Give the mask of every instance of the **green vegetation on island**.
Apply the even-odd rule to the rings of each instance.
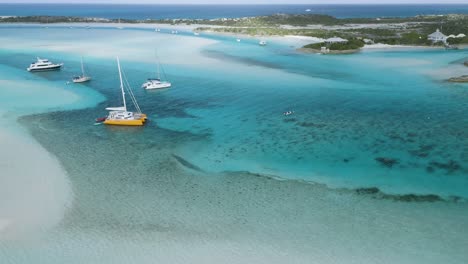
[[[65,16],[11,16],[9,17],[0,17],[0,23],[41,23],[46,24],[51,23],[89,23],[91,22],[104,23],[113,22],[109,19],[95,18],[69,17]]]
[[[337,18],[328,15],[312,14],[274,14],[276,15],[252,17],[208,19],[145,19],[141,20],[121,19],[120,23],[143,24],[192,25],[200,25],[194,30],[256,36],[279,36],[292,35],[316,37],[324,39],[334,37],[338,37],[350,40],[355,39],[367,39],[375,43],[395,45],[418,45],[425,46],[434,45],[432,41],[428,40],[428,35],[436,31],[436,29],[441,29],[446,36],[464,34],[468,35],[468,15],[432,15],[409,17],[357,18]],[[119,19],[89,18],[56,16],[27,16],[23,17],[0,17],[0,23],[111,23],[117,23]],[[447,43],[451,45],[468,44],[468,37],[447,38]],[[348,46],[332,45],[329,50],[340,50]],[[357,45],[351,40],[349,46]],[[444,45],[441,42],[435,45]]]
[[[310,44],[303,47],[306,48],[316,49],[320,50],[322,46],[326,46],[329,50],[354,50],[362,48],[365,44],[363,40],[355,38],[350,38],[347,42],[343,43],[333,43],[326,45],[324,43],[320,43]]]

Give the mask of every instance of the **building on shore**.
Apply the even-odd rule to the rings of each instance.
[[[447,37],[447,36],[442,33],[438,28],[436,31],[437,32],[431,33],[433,34],[428,35],[428,40],[432,41],[434,43],[441,42],[446,43]]]
[[[319,53],[326,54],[330,52],[330,49],[326,47],[321,47],[321,52]]]
[[[325,43],[329,44],[338,43],[347,43],[348,41],[349,40],[338,37],[332,37],[334,38],[329,38],[325,40]]]

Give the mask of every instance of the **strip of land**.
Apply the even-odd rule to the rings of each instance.
[[[365,38],[370,39],[377,43],[396,45],[432,45],[426,37],[442,27],[445,35],[457,35],[461,33],[467,33],[468,15],[432,15],[401,18],[345,18],[341,19],[326,15],[309,14],[305,15],[274,14],[276,15],[253,17],[209,19],[147,19],[143,20],[121,19],[92,18],[78,17],[52,16],[0,17],[0,23],[42,23],[46,24],[61,23],[109,23],[142,24],[189,25],[197,25],[196,30],[229,33],[254,36],[284,36],[288,35],[327,38],[338,37],[347,39],[352,38]],[[460,39],[453,38],[449,44],[468,43],[468,37]]]
[[[152,25],[157,24],[180,26],[192,26],[193,30],[254,36],[306,36],[324,39],[336,37],[347,39],[357,38],[373,40],[371,42],[393,45],[407,45],[430,46],[434,43],[428,39],[428,35],[443,27],[443,33],[448,36],[452,35],[467,34],[468,15],[451,14],[447,15],[430,15],[400,18],[387,17],[383,18],[345,18],[341,19],[326,15],[313,14],[301,15],[275,14],[276,15],[253,17],[209,19],[147,19],[143,20],[121,19],[90,18],[57,16],[0,17],[0,23],[41,23],[45,24],[64,23],[105,23],[146,24]],[[460,38],[451,38],[447,41],[452,45],[461,44],[468,44],[468,36]]]

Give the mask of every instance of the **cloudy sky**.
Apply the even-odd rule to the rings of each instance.
[[[344,4],[393,4],[427,4],[431,3],[440,4],[454,3],[463,4],[468,4],[468,0],[0,0],[0,3],[108,3],[131,4],[139,3],[152,4],[214,4],[212,3],[219,4],[333,4],[337,3]]]

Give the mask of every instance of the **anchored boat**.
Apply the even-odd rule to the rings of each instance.
[[[121,26],[121,22],[119,17],[118,22],[117,30],[118,29],[123,29],[123,26]]]
[[[30,65],[27,69],[27,71],[31,72],[42,71],[46,71],[59,70],[63,65],[63,63],[57,64],[55,64],[46,59],[41,59],[38,57],[37,56],[37,61],[30,64]]]
[[[126,99],[125,94],[125,90],[119,58],[117,56],[118,71],[119,69],[120,86],[123,102],[123,106],[117,107],[109,107],[105,109],[109,111],[108,117],[104,120],[104,124],[109,125],[132,126],[143,126],[147,120],[147,116],[141,112],[141,110],[131,89],[126,81],[129,94],[132,101],[135,106],[136,110],[135,112],[129,111],[127,109]]]
[[[73,77],[73,82],[76,83],[81,83],[86,82],[91,80],[91,77],[86,75],[85,73],[83,61],[83,59],[81,56],[81,65],[82,75]]]
[[[157,78],[149,78],[144,84],[143,82],[142,88],[146,89],[147,90],[158,89],[162,89],[171,87],[171,83],[167,81],[162,81],[161,78],[160,69],[161,67],[158,59],[156,56],[157,62]]]

